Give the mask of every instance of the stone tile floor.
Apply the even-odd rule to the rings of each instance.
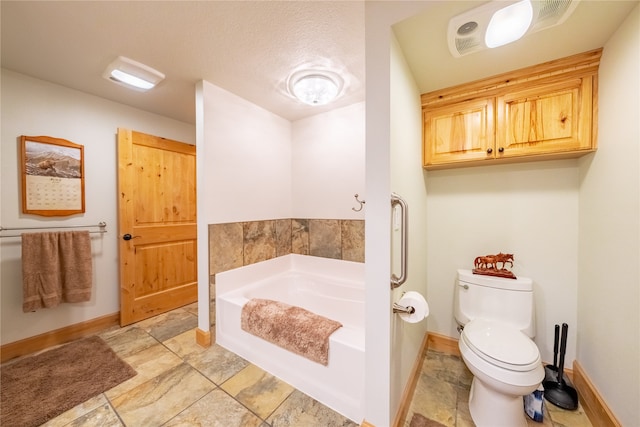
[[[195,343],[195,329],[197,325],[197,308],[194,304],[123,328],[116,327],[99,334],[117,354],[137,370],[138,375],[47,422],[46,427],[115,426],[142,427],[173,426],[240,427],[354,427],[358,425],[245,360],[215,344],[208,348],[202,348]],[[468,392],[472,377],[459,357],[428,350],[423,362],[422,370],[404,426],[409,427],[415,414],[430,426],[449,426],[454,427],[473,426],[468,409]],[[529,427],[592,427],[581,407],[576,411],[564,411],[547,403],[544,423],[529,422]]]
[[[120,357],[136,369],[138,375],[47,422],[44,426],[92,426],[164,427],[175,426],[232,427],[262,427],[335,426],[354,427],[358,425],[243,359],[217,345],[205,349],[195,343],[195,329],[197,325],[197,306],[193,304],[123,328],[114,328],[99,334]]]
[[[422,425],[433,427],[445,426],[450,427],[470,427],[474,426],[468,407],[469,390],[473,377],[460,357],[434,351],[427,351],[409,410],[404,425],[406,427]],[[591,423],[580,405],[576,411],[563,410],[544,400],[543,423],[535,422],[526,416],[528,427],[592,427]],[[411,426],[414,414],[418,414],[417,419]],[[421,422],[417,422],[420,415],[424,417]]]

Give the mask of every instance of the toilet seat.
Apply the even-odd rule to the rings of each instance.
[[[524,372],[533,370],[540,365],[541,361],[538,348],[532,340],[519,330],[509,325],[500,322],[483,319],[474,319],[466,324],[461,335],[466,345],[478,356],[490,364],[512,371]]]

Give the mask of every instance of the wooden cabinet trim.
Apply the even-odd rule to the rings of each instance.
[[[540,85],[546,85],[553,81],[558,81],[570,78],[580,78],[591,75],[597,74],[602,52],[602,48],[521,69],[508,72],[495,76],[427,93],[421,95],[421,103],[423,108],[428,107],[433,108],[464,101],[495,96],[519,89],[518,87],[532,87]]]

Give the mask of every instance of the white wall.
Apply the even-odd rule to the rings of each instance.
[[[526,163],[514,165],[486,166],[427,172],[428,211],[427,220],[428,250],[427,256],[428,290],[432,311],[429,323],[429,330],[459,339],[453,314],[453,295],[457,268],[471,269],[476,256],[501,252],[514,254],[514,273],[518,276],[531,277],[534,282],[537,334],[535,340],[544,361],[553,361],[553,346],[554,324],[566,322],[569,326],[566,363],[569,367],[575,357],[577,316],[578,173],[576,159]]]
[[[190,143],[195,143],[195,129],[193,125],[169,119],[2,69],[1,92],[2,113],[1,150],[1,192],[0,224],[5,227],[96,224],[101,221],[106,221],[108,233],[101,235],[92,235],[93,267],[93,285],[91,302],[63,305],[50,309],[44,309],[31,313],[22,313],[22,297],[21,248],[19,238],[0,238],[1,294],[1,341],[5,344],[119,311],[119,293],[117,239],[117,198],[116,179],[117,175],[116,138],[117,127],[122,127]],[[21,214],[21,197],[19,191],[19,162],[18,139],[20,135],[39,136],[43,135],[66,139],[84,146],[85,166],[85,191],[86,213],[67,217],[45,217]]]
[[[599,110],[598,131],[599,147],[596,154],[580,161],[580,174],[579,239],[578,340],[577,359],[621,423],[626,426],[640,426],[640,412],[637,407],[640,400],[640,266],[640,129],[638,121],[640,117],[640,6],[637,6],[619,29],[604,46],[599,75]]]
[[[391,189],[405,200],[408,206],[408,221],[407,281],[392,292],[392,301],[397,302],[404,292],[417,291],[429,301],[427,290],[427,254],[426,207],[427,195],[421,157],[422,135],[422,118],[419,91],[395,37],[393,37],[391,47],[390,91],[391,111]],[[414,324],[405,322],[398,316],[392,316],[391,361],[391,380],[390,403],[392,415],[396,413],[401,403],[400,399],[409,379],[412,369],[418,358],[427,328],[428,319]],[[399,237],[400,231],[394,227],[392,245],[393,272],[400,275],[399,257],[401,240]]]
[[[312,116],[292,123],[292,140],[291,144],[292,154],[292,195],[293,201],[292,218],[339,219],[364,219],[364,210],[355,213],[351,208],[360,208],[353,195],[358,194],[360,200],[366,200],[365,183],[365,142],[364,101],[325,113]]]
[[[366,343],[365,368],[365,421],[376,426],[390,426],[393,415],[390,407],[391,373],[391,341],[390,318],[391,292],[389,291],[390,265],[390,216],[389,199],[391,190],[390,185],[390,174],[389,77],[390,28],[386,21],[383,8],[377,8],[373,2],[367,2],[365,6],[366,60],[366,169],[367,203],[365,211],[365,245],[366,261],[365,265],[366,301],[365,307],[366,325],[365,337]]]
[[[364,211],[355,213],[351,208],[358,207],[353,194],[358,193],[363,200],[366,196],[364,186],[364,103],[359,103],[296,121],[290,122],[208,82],[203,82],[205,165],[205,180],[200,199],[205,200],[207,224],[297,217],[295,218],[364,219]]]
[[[391,425],[396,415],[397,394],[402,387],[398,385],[403,379],[392,375],[399,371],[397,365],[402,358],[392,358],[392,354],[397,355],[401,350],[392,348],[392,294],[389,288],[391,247],[390,241],[391,145],[391,79],[392,25],[425,9],[426,5],[422,2],[365,2],[366,107],[366,183],[367,193],[365,238],[366,242],[366,340],[367,344],[366,363],[366,391],[365,414],[367,422],[380,427]],[[402,112],[407,105],[402,102]]]
[[[203,134],[205,149],[205,187],[199,191],[199,200],[205,202],[206,224],[269,219],[290,218],[292,210],[291,183],[291,123],[284,119],[208,82],[203,82],[204,124]]]

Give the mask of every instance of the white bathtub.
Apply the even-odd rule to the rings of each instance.
[[[364,416],[364,368],[365,360],[364,305],[364,264],[355,262],[292,254],[216,274],[216,342],[357,423],[362,423]],[[262,298],[275,300],[301,307],[328,318],[341,322],[343,326],[331,335],[329,349],[329,365],[325,366],[300,356],[246,332],[241,329],[241,309],[250,298]]]

